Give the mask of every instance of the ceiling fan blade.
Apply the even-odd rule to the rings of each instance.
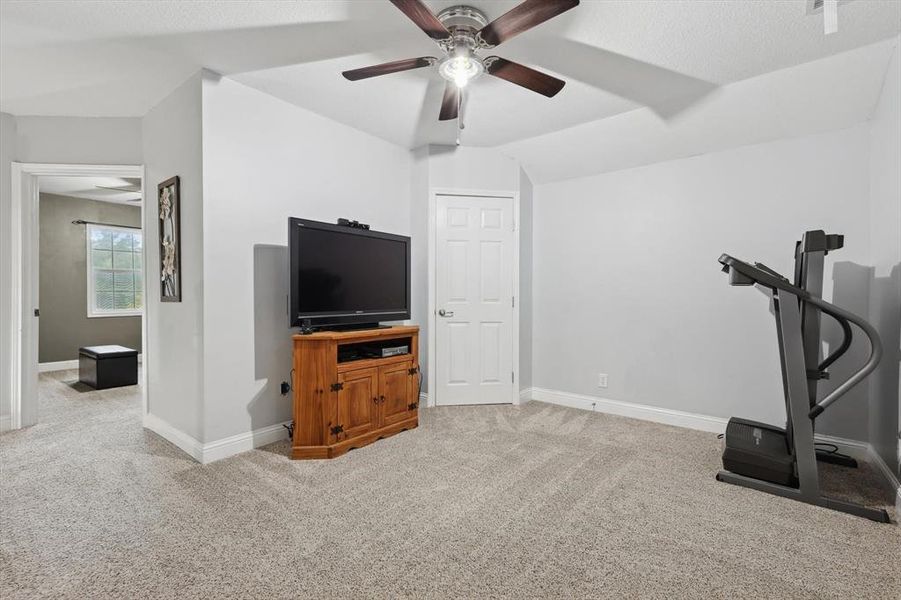
[[[526,62],[537,64],[565,77],[570,81],[578,81],[648,107],[663,119],[670,119],[702,101],[717,90],[716,84],[652,64],[579,42],[558,37],[550,38],[535,35],[530,37],[527,44],[522,44],[517,48],[518,58]]]
[[[454,84],[447,81],[445,89],[439,116],[440,121],[452,120],[457,118],[460,99],[460,89]]]
[[[457,131],[457,125],[453,120],[439,121],[435,119],[435,110],[441,103],[447,81],[433,73],[427,79],[427,84],[410,144],[410,148],[417,148],[427,144],[453,146]]]
[[[341,74],[347,79],[352,81],[409,70],[420,68],[432,65],[436,63],[437,59],[430,57],[420,57],[418,58],[406,59],[345,71]]]
[[[429,9],[421,0],[389,0],[431,38],[435,41],[445,40],[450,38],[451,34],[443,24]]]
[[[511,38],[569,10],[579,5],[579,0],[526,0],[517,6],[488,24],[479,31],[479,37],[492,48]]]
[[[548,97],[553,97],[564,87],[565,82],[559,79],[525,66],[496,56],[492,56],[484,60],[487,73]]]
[[[95,185],[94,187],[100,189],[107,190],[115,192],[130,193],[140,192],[140,186],[130,184],[123,186],[119,187],[111,186]]]

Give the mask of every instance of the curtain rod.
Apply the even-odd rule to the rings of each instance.
[[[73,220],[72,224],[80,225],[84,225],[88,224],[95,225],[107,226],[123,228],[139,230],[143,228],[133,226],[116,224],[95,222],[78,219],[79,220]]]

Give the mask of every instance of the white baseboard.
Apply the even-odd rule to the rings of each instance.
[[[728,419],[607,399],[603,398],[540,388],[529,388],[521,392],[522,401],[529,399],[568,407],[605,413],[715,433],[724,433]],[[881,473],[891,489],[897,490],[896,505],[901,516],[901,486],[897,477],[868,442],[817,434],[815,441],[835,445],[840,452],[862,462],[867,462],[875,466]]]
[[[202,462],[203,454],[203,444],[191,436],[174,427],[167,422],[152,414],[148,413],[143,416],[143,426],[160,436],[179,448],[198,462]]]
[[[866,460],[876,467],[883,475],[890,487],[890,489],[894,489],[901,499],[901,484],[898,477],[871,445],[868,445],[869,452],[869,456]]]
[[[11,417],[8,415],[2,415],[0,418],[0,432],[5,432],[11,430]]]
[[[530,388],[521,389],[519,395],[519,404],[522,405],[532,400],[533,399],[533,395],[535,388],[530,387]]]
[[[226,458],[255,448],[273,443],[286,438],[288,433],[284,425],[289,425],[291,421],[284,422],[264,427],[248,432],[232,436],[204,444],[201,449],[202,455],[200,462],[206,464]]]
[[[203,456],[203,445],[188,434],[179,429],[177,429],[165,421],[154,415],[147,413],[144,417],[144,428],[148,429],[162,438],[178,447],[186,454],[198,462],[202,462]]]
[[[815,441],[819,443],[830,444],[836,446],[838,452],[851,457],[860,462],[872,462],[872,449],[868,443],[856,440],[820,434],[815,434]]]
[[[727,419],[657,407],[612,400],[599,397],[584,395],[539,388],[530,388],[523,391],[521,395],[528,392],[529,399],[568,407],[605,413],[715,433],[721,433],[725,431]]]
[[[61,361],[43,363],[39,363],[38,368],[39,373],[78,369],[78,359],[73,360]]]
[[[142,425],[162,437],[202,464],[208,464],[262,446],[276,442],[287,437],[287,431],[283,425],[290,424],[290,421],[279,423],[204,444],[152,414],[145,414]]]

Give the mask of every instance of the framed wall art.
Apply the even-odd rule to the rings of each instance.
[[[179,176],[174,176],[158,185],[159,248],[160,256],[160,298],[162,302],[180,302],[182,285],[180,267],[180,195]]]

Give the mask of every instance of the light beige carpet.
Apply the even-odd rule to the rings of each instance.
[[[42,375],[41,425],[0,437],[0,598],[544,598],[901,598],[901,529],[719,483],[713,477],[719,466],[719,442],[710,434],[536,403],[523,406],[423,409],[421,427],[328,462],[289,461],[285,442],[206,466],[197,465],[170,444],[140,427],[138,388],[82,393],[68,386],[75,372]],[[856,473],[830,468],[824,475],[834,493],[886,504],[891,500],[869,467]]]

